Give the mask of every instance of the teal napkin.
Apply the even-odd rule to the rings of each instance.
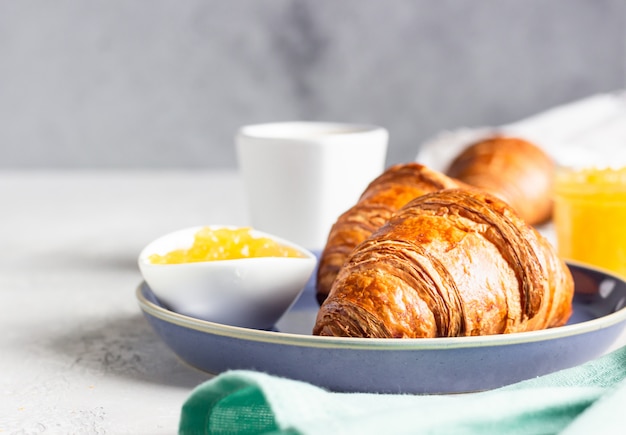
[[[179,430],[181,435],[202,434],[422,434],[545,434],[561,433],[571,435],[598,433],[626,433],[626,422],[623,416],[626,412],[626,346],[607,355],[577,367],[486,392],[457,395],[403,395],[330,392],[307,383],[256,372],[239,370],[226,372],[200,385],[193,390],[182,408]]]

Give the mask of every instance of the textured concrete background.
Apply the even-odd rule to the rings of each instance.
[[[236,167],[233,136],[240,124],[297,119],[380,123],[391,131],[388,164],[414,159],[420,143],[443,129],[499,124],[514,121],[544,109],[595,93],[622,89],[626,84],[626,0],[384,0],[166,0],[18,1],[0,0],[0,168],[205,168]]]

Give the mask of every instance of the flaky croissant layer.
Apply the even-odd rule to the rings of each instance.
[[[355,247],[366,239],[376,230],[385,224],[394,212],[418,196],[441,189],[459,187],[461,183],[427,167],[420,164],[411,162],[392,166],[370,183],[356,204],[341,215],[331,229],[325,248],[321,255],[320,262],[317,273],[316,288],[317,298],[320,304],[325,300],[340,269],[348,258]]]
[[[339,272],[328,297],[319,310],[313,334],[327,336],[411,338],[498,334],[534,330],[563,325],[570,317],[574,286],[569,269],[557,256],[552,246],[535,229],[528,225],[504,202],[486,193],[469,189],[449,189],[426,194],[415,199],[392,215],[388,222],[357,247]]]

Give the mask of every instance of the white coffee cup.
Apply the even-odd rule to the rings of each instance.
[[[384,128],[370,125],[318,122],[282,122],[244,126],[240,129],[236,138],[238,161],[246,191],[251,224],[254,228],[285,238],[310,249],[319,250],[324,247],[331,227],[342,213],[354,205],[369,183],[384,171],[388,140],[388,132]]]

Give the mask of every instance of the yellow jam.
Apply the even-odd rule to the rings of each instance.
[[[617,169],[607,168],[590,168],[581,170],[563,169],[557,171],[555,186],[554,220],[559,254],[562,258],[575,260],[608,269],[626,277],[626,168]]]
[[[238,228],[234,229],[224,228],[213,229],[206,227],[200,230],[195,234],[193,244],[190,248],[175,250],[162,255],[154,254],[148,258],[153,264],[170,264],[237,259],[259,257],[305,257],[303,253],[293,248],[281,244],[269,238],[263,237],[254,237],[251,233],[251,228]]]

